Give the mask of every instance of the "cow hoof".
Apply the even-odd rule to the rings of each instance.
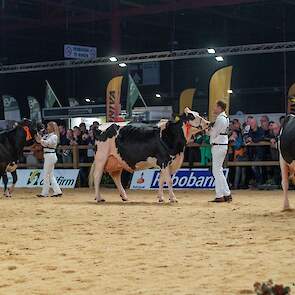
[[[158,202],[160,203],[164,203],[164,199],[159,199]]]
[[[291,212],[295,209],[293,209],[289,207],[285,208],[283,208],[282,212]]]
[[[176,199],[170,199],[170,203],[178,203],[178,200]]]
[[[96,203],[100,203],[105,202],[105,199],[94,199],[98,202]]]
[[[128,199],[122,198],[123,203],[124,202],[128,202]]]

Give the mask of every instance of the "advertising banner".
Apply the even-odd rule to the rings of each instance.
[[[37,169],[17,169],[18,180],[15,187],[22,188],[33,188],[42,187],[43,183],[43,170]],[[54,174],[60,187],[63,188],[74,188],[79,174],[79,169],[54,169]],[[12,185],[12,178],[10,173],[7,173],[9,182],[8,185]],[[1,180],[0,187],[3,187],[3,183]]]
[[[212,75],[209,86],[209,121],[214,121],[215,119],[213,115],[213,110],[217,101],[221,99],[225,101],[227,105],[227,108],[226,113],[229,114],[230,96],[229,90],[231,90],[231,83],[232,71],[233,67],[231,66],[227,66],[229,67],[225,67],[218,70]]]
[[[173,182],[173,189],[214,189],[215,185],[215,181],[211,171],[207,168],[200,168],[196,169],[179,169],[176,173],[172,178]],[[131,183],[130,188],[133,189],[142,190],[159,189],[159,182],[160,170],[156,169],[148,169],[134,172]],[[227,167],[224,171],[226,178],[228,177],[229,170]],[[167,188],[166,184],[163,188]]]
[[[106,94],[106,110],[107,122],[116,122],[120,115],[121,111],[121,88],[123,76],[118,76],[112,79],[111,79],[109,83],[108,84]]]
[[[64,47],[64,56],[65,58],[82,59],[93,59],[97,58],[97,48],[95,47],[84,46],[68,44],[65,44]]]
[[[193,100],[195,93],[196,89],[194,88],[188,88],[190,89],[186,89],[180,94],[179,109],[179,114],[183,114],[185,107],[192,109],[193,101]]]

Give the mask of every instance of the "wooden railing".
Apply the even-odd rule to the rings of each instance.
[[[80,162],[79,151],[82,150],[87,150],[94,147],[84,145],[80,146],[76,145],[70,146],[59,146],[57,150],[60,151],[71,150],[72,159],[72,163],[57,163],[55,167],[62,168],[72,168],[77,169],[85,167],[91,167],[92,163],[88,162]],[[226,161],[225,166],[231,167],[242,166],[278,166],[280,161]],[[42,163],[36,165],[21,163],[23,164],[19,164],[19,167],[26,168],[42,168]],[[264,146],[270,146],[270,142],[261,142],[259,143],[252,143],[246,146],[252,147],[259,146],[259,147]],[[191,143],[186,148],[195,148],[199,147],[210,146],[211,145]],[[23,153],[32,153],[32,148],[26,147]],[[201,163],[195,161],[193,164],[194,167],[201,167]],[[184,162],[182,167],[189,167],[189,162]],[[212,163],[207,163],[209,167]]]

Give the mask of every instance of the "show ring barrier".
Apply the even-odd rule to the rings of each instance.
[[[83,150],[93,149],[93,146],[83,145],[80,146],[76,145],[70,146],[58,146],[57,150],[62,151],[71,150],[72,158],[72,162],[68,163],[57,163],[56,166],[58,168],[71,168],[76,169],[88,167],[91,167],[92,162],[80,162],[80,157],[79,152]],[[225,161],[225,167],[232,167],[267,166],[279,166],[279,161]],[[41,164],[20,163],[17,167],[24,168],[42,168],[44,164],[40,163]],[[260,143],[253,143],[246,146],[253,147],[258,146],[262,146],[269,147],[271,143],[267,142],[262,142]],[[192,143],[188,144],[187,148],[196,148],[200,147],[209,146],[210,145],[206,145],[200,144]],[[194,162],[192,167],[196,168],[200,167],[204,168],[205,167],[198,162]],[[24,150],[25,153],[34,153],[30,147],[26,147]],[[189,167],[189,162],[183,162],[182,168]],[[207,166],[212,166],[209,162]]]

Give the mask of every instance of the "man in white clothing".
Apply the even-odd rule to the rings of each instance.
[[[212,128],[207,132],[210,136],[210,143],[212,146],[212,167],[213,175],[215,179],[215,184],[216,198],[211,202],[228,202],[232,201],[231,191],[230,190],[225,176],[223,172],[223,164],[227,153],[228,147],[228,134],[229,120],[225,112],[226,108],[226,103],[220,100],[221,101],[217,101],[214,111],[214,113],[217,117],[215,122]]]

